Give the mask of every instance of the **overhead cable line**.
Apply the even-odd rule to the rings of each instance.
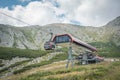
[[[19,19],[9,15],[0,11],[0,13],[8,17],[18,21],[28,25],[28,26],[32,26],[32,25]],[[46,30],[42,29],[44,31],[49,34],[50,34],[50,32]],[[34,25],[39,27],[41,26],[38,25]]]
[[[29,26],[31,25],[19,19],[6,14],[2,12],[0,12],[2,14],[8,17],[16,20],[25,24],[29,25]]]

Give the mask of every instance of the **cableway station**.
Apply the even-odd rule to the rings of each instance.
[[[49,41],[47,41],[44,45],[45,50],[51,50],[55,49],[57,44],[61,44],[62,42],[62,44],[67,43],[69,43],[68,48],[68,59],[66,67],[68,67],[68,66],[71,61],[71,65],[74,66],[74,60],[78,60],[80,64],[84,64],[97,63],[103,61],[103,58],[95,54],[97,51],[97,49],[91,45],[84,42],[76,38],[69,34],[61,34],[53,36],[53,33],[51,33],[51,37]],[[73,48],[72,44],[79,45],[77,46],[83,47],[91,51],[85,51],[84,53],[80,54],[76,57],[74,59],[73,54]]]

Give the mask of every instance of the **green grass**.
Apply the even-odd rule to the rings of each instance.
[[[4,65],[5,64],[1,64],[0,62],[0,67],[3,67]]]
[[[33,68],[39,67],[44,65],[51,64],[51,63],[63,60],[67,59],[67,53],[63,53],[65,54],[59,54],[54,57],[48,61],[43,61],[39,63],[26,66],[19,70],[17,70],[12,73],[16,74],[21,73],[27,70],[29,70]]]
[[[42,77],[49,76],[51,77],[46,78],[45,80],[87,80],[85,79],[92,80],[119,80],[120,78],[119,79],[120,73],[120,62],[112,62],[112,63],[105,66],[106,65],[99,65],[95,67],[90,67],[82,66],[81,68],[81,66],[77,68],[70,69],[66,69],[54,71],[50,71],[40,72],[24,77],[26,78],[21,78],[21,80],[43,80]],[[8,48],[0,47],[0,58],[3,59],[12,59],[13,57],[17,57],[17,56],[21,57],[34,58],[42,56],[47,54],[53,51],[46,51],[36,50],[22,49],[12,48]],[[117,48],[114,44],[110,43],[94,42],[95,43],[90,43],[91,45],[96,47],[98,49],[98,53],[100,56],[109,57],[120,57],[120,50],[118,46]],[[43,61],[39,63],[30,65],[28,66],[26,66],[19,70],[14,71],[13,73],[16,74],[24,72],[27,70],[29,70],[33,68],[35,68],[55,62],[67,59],[68,55],[67,53],[67,49],[65,48],[61,49],[63,50],[59,50],[64,52],[64,54],[61,54],[57,55],[48,61]],[[59,78],[53,77],[50,76],[51,75],[67,74],[68,73],[74,72],[76,71],[78,72],[85,71],[85,74],[83,75],[72,75]],[[10,67],[14,67],[20,65],[24,63],[24,60],[23,62],[19,62],[12,65]],[[1,70],[0,71],[1,72],[3,72],[9,69],[9,67],[6,68],[5,68]],[[94,66],[94,64],[89,64],[92,66]]]
[[[13,64],[8,67],[6,67],[0,70],[0,73],[2,73],[10,69],[11,68],[12,68],[25,63],[30,61],[32,60],[23,60],[25,61],[17,62],[14,64]]]
[[[54,52],[52,51],[47,51],[37,50],[25,49],[11,48],[4,47],[0,47],[0,59],[11,59],[15,57],[20,57],[33,58],[40,57],[49,53]]]
[[[26,63],[32,60],[32,59],[28,60],[25,60],[20,62],[16,62],[16,63],[9,66],[9,68],[12,68],[19,65]]]
[[[110,42],[106,43],[100,42],[93,42],[95,43],[90,43],[90,44],[98,49],[98,53],[100,56],[109,57],[120,57],[120,47],[115,46],[114,44]]]
[[[6,67],[2,69],[1,68],[0,73],[2,73],[6,71],[10,69],[7,67]]]
[[[2,60],[0,60],[0,67],[4,66],[4,64],[2,64]]]
[[[16,56],[21,57],[34,58],[42,56],[47,54],[48,53],[53,52],[51,51],[46,51],[38,50],[24,49],[12,48],[0,47],[0,59],[12,59],[14,57],[18,57]],[[96,47],[98,49],[98,53],[100,56],[109,57],[120,57],[120,50],[118,46],[117,48],[114,44],[110,43],[95,42],[94,43],[90,43],[91,45]],[[67,49],[65,48],[62,49],[63,52],[67,52]]]
[[[33,35],[36,35],[32,33],[32,29],[23,29],[21,28],[22,33],[26,36],[27,40],[33,43],[34,43],[34,40],[35,36]]]
[[[99,64],[96,66],[92,64],[89,66],[78,66],[80,67],[66,69],[60,70],[59,69],[54,71],[53,69],[52,71],[38,72],[36,73],[25,77],[20,79],[23,80],[118,80],[120,79],[119,75],[120,77],[120,70],[119,72],[120,68],[120,62],[112,62],[111,64],[107,63],[101,64]],[[84,72],[83,74],[71,75],[66,76],[62,77],[54,77],[57,75],[63,74],[67,74],[72,72],[76,72],[74,71],[80,72],[84,71]],[[43,78],[47,76],[50,76],[46,78]]]
[[[14,48],[0,47],[0,59],[11,59],[15,57],[20,57],[33,58],[40,57],[52,52],[54,51],[45,51],[37,50],[23,49]],[[52,57],[54,58],[48,61],[42,61],[41,63],[29,65],[30,66],[26,66],[22,69],[14,71],[14,74],[20,73],[30,69],[33,68],[48,64],[52,63],[53,62],[62,60],[66,59],[67,55],[65,54],[60,54],[58,55],[54,56],[56,57]],[[10,69],[8,68],[12,68],[16,66],[20,65],[29,61],[31,60],[24,60],[26,61],[18,62],[16,63],[11,65],[8,67],[6,67],[0,70],[0,73],[4,72],[8,70]],[[66,48],[62,49],[60,50],[66,52]],[[1,68],[2,66],[4,65],[0,63]]]
[[[30,80],[30,79],[36,79],[36,80],[39,79],[42,80],[42,78],[40,77],[49,76],[49,75],[65,74],[65,73],[69,73],[74,71],[83,71],[83,70],[86,70],[86,68],[64,69],[63,70],[57,70],[57,71],[46,71],[46,72],[38,72],[38,73],[27,76],[26,78],[23,78],[21,80]],[[52,78],[52,77],[47,79],[47,80],[51,79],[51,80],[54,80],[55,79],[55,80],[64,80],[64,79]],[[73,80],[76,80],[76,79],[73,79]],[[69,78],[67,80],[69,80]],[[72,80],[71,78],[70,80]],[[70,77],[70,76],[69,76]],[[44,80],[44,79],[43,79]],[[65,79],[66,80],[66,79]]]

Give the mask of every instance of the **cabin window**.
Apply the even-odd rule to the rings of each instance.
[[[69,36],[65,35],[66,36],[57,36],[55,39],[55,43],[61,43],[70,42],[71,40]]]

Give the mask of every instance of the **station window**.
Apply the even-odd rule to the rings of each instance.
[[[55,39],[55,43],[61,43],[70,42],[71,40],[69,36],[65,35],[63,36],[57,36]]]

